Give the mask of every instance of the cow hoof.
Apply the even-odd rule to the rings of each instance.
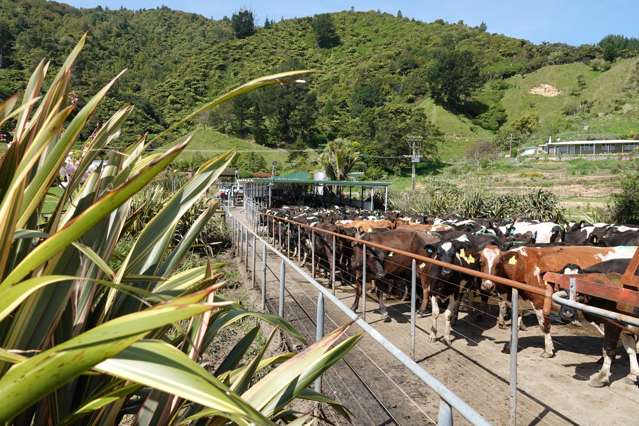
[[[450,337],[444,337],[443,340],[446,345],[450,346],[452,345],[452,341]]]
[[[506,325],[505,322],[498,322],[498,328],[502,329],[506,329]]]
[[[519,330],[522,331],[527,331],[528,329],[526,325],[522,323],[524,322],[522,321],[519,326]]]
[[[426,317],[427,316],[427,312],[422,310],[420,310],[416,313],[418,314],[420,318]]]
[[[388,315],[384,315],[383,318],[383,322],[387,323],[391,322],[391,317]]]
[[[606,377],[601,377],[601,375],[597,373],[592,377],[591,378],[589,382],[589,386],[596,388],[601,388],[609,385],[610,384],[609,379],[605,378]]]
[[[427,338],[427,342],[430,343],[435,343],[437,341],[437,337],[435,336],[429,335]]]
[[[545,351],[543,351],[541,355],[541,357],[546,358],[552,358],[554,357],[554,353],[550,353]]]
[[[628,384],[633,385],[637,384],[639,379],[639,375],[633,374],[632,373],[628,375],[623,379],[624,383]]]
[[[357,313],[357,307],[356,305],[352,305],[350,309],[355,313]]]

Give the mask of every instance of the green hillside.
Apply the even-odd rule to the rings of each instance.
[[[633,58],[616,61],[607,71],[595,71],[589,66],[582,63],[548,66],[524,76],[516,76],[506,80],[508,85],[501,102],[508,114],[508,124],[527,114],[538,114],[540,124],[535,141],[540,142],[550,136],[566,139],[577,137],[633,137],[639,133],[639,59]],[[531,89],[537,88],[544,84],[552,86],[560,92],[555,97],[529,93]]]
[[[521,117],[533,116],[532,124],[520,138],[524,144],[540,143],[550,135],[564,137],[603,134],[609,137],[633,136],[639,116],[639,70],[636,58],[605,61],[606,49],[590,45],[538,44],[490,32],[485,26],[474,27],[440,20],[426,23],[378,12],[338,12],[328,16],[336,43],[330,48],[318,48],[313,17],[283,20],[244,38],[236,38],[229,19],[213,20],[197,15],[160,8],[140,11],[77,8],[43,0],[0,0],[0,100],[24,88],[29,72],[42,57],[51,58],[54,69],[84,31],[89,33],[88,45],[77,68],[75,86],[80,105],[123,68],[129,68],[94,121],[99,123],[124,102],[137,105],[121,144],[145,132],[156,134],[203,102],[240,83],[256,77],[288,69],[310,68],[316,70],[302,86],[269,88],[201,118],[199,124],[235,137],[196,135],[196,143],[208,149],[210,145],[262,146],[281,150],[260,152],[270,161],[277,156],[283,162],[285,150],[318,149],[327,141],[339,137],[360,141],[371,168],[397,174],[406,169],[407,136],[420,135],[424,142],[423,153],[447,160],[459,159],[473,142],[500,140],[520,124]],[[552,98],[528,93],[543,84],[555,87],[560,93]],[[454,96],[450,93],[465,80],[467,89]],[[625,48],[619,55],[630,56],[637,52]],[[443,81],[450,73],[457,80]]]
[[[199,155],[206,158],[214,156],[231,149],[236,150],[240,156],[249,153],[256,153],[263,156],[269,166],[274,160],[281,164],[286,162],[288,154],[285,150],[278,149],[274,149],[258,145],[253,141],[239,138],[223,134],[208,127],[201,127],[197,129],[189,146],[180,157],[182,159],[191,159]]]

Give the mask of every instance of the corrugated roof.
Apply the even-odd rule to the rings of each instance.
[[[630,143],[639,144],[639,140],[597,140],[589,141],[586,140],[582,141],[573,141],[551,142],[539,146],[551,146],[574,145],[590,145],[611,144],[626,144]]]

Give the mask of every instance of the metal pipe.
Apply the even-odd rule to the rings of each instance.
[[[440,399],[440,403],[438,417],[438,426],[453,426],[453,421],[452,408],[444,399]]]
[[[325,316],[324,297],[322,292],[319,292],[317,301],[316,322],[316,341],[320,341],[324,336],[324,332],[325,328],[324,323]],[[317,392],[321,392],[321,375],[314,381],[314,388]]]
[[[413,373],[459,413],[464,418],[472,424],[482,426],[488,426],[489,424],[485,419],[458,396],[414,361],[373,327],[364,321],[328,289],[325,288],[307,272],[291,260],[285,258],[276,248],[269,246],[269,249],[282,258],[288,265],[293,270],[303,278],[318,291],[324,295],[325,299],[329,301],[338,309],[342,312],[366,333]],[[259,240],[264,243],[264,253],[266,253],[266,245],[268,244],[265,240],[258,236]],[[264,269],[264,276],[266,276],[266,269]]]
[[[298,235],[297,244],[297,258],[299,264],[301,261],[301,249],[302,251],[301,242],[301,226],[298,225],[298,232],[297,237]]]
[[[373,211],[374,209],[374,189],[372,186],[370,189],[370,194],[371,198],[370,203],[370,210]]]
[[[312,276],[314,277],[316,276],[315,257],[315,233],[313,229],[312,230],[312,235],[311,260],[311,266]]]
[[[266,309],[266,295],[267,273],[267,252],[266,248],[267,244],[266,241],[263,241],[262,260],[263,260],[262,277],[262,287],[261,291],[262,301],[262,310],[265,311]]]
[[[616,312],[614,312],[573,301],[567,300],[568,294],[563,290],[552,294],[552,301],[558,304],[568,306],[575,309],[581,310],[590,314],[599,316],[624,323],[632,326],[639,327],[639,318]]]
[[[253,235],[252,256],[252,288],[255,289],[256,285],[256,248],[257,238],[255,234]]]
[[[415,359],[416,322],[416,275],[417,277],[416,268],[416,260],[413,258],[411,268],[411,297],[410,301],[411,311],[411,328],[410,333],[411,345],[411,349],[410,353],[413,360]]]
[[[335,293],[335,283],[336,261],[336,237],[332,235],[332,249],[331,270],[331,284],[333,292],[334,295]]]
[[[428,263],[446,268],[485,280],[489,280],[499,284],[517,288],[524,291],[539,295],[546,296],[546,292],[544,289],[505,278],[498,276],[485,273],[457,265],[444,262],[428,257],[387,246],[373,242],[365,242],[368,246],[380,249],[384,251],[391,251],[398,255],[400,255],[415,259],[420,262]],[[299,224],[300,226],[309,228],[328,235],[335,235],[339,238],[360,244],[364,244],[363,240],[345,235],[340,234],[324,229],[316,229],[305,224]],[[288,222],[289,220],[281,218],[282,221]],[[294,221],[289,221],[293,223],[299,223]]]
[[[246,226],[242,225],[245,231],[244,233],[245,235],[245,245],[246,243],[245,252],[245,271],[248,272],[249,268],[249,231],[248,226]]]
[[[509,367],[510,403],[509,422],[510,426],[516,426],[517,402],[517,368],[518,346],[519,315],[518,300],[518,289],[512,287],[511,302],[511,339],[510,344]]]
[[[385,187],[384,200],[384,212],[386,212],[388,208],[388,187]]]
[[[278,315],[284,319],[284,307],[285,285],[285,270],[286,265],[284,259],[282,255],[280,263],[280,275],[279,279],[280,281],[279,292],[279,296]]]
[[[362,318],[366,321],[366,244],[363,244],[363,250],[362,257],[363,261],[362,272],[362,286],[361,290],[362,294],[361,294],[363,306],[362,314]]]

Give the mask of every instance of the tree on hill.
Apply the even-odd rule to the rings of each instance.
[[[399,172],[401,168],[409,165],[409,160],[406,156],[411,154],[411,140],[416,137],[420,141],[418,147],[422,156],[435,158],[437,150],[435,141],[440,136],[440,132],[428,119],[423,109],[410,107],[402,104],[392,103],[376,109],[366,117],[370,119],[364,126],[365,136],[374,142],[366,146],[367,152],[371,157],[371,163],[388,171]]]
[[[273,22],[269,20],[268,16],[265,20],[264,24],[264,28],[267,29],[272,28]]]
[[[455,109],[460,107],[463,102],[478,88],[482,85],[483,81],[481,74],[479,65],[474,55],[470,51],[457,49],[447,50],[437,50],[434,61],[428,69],[428,78],[432,95],[435,100],[440,103]]]
[[[339,45],[341,41],[333,23],[332,17],[328,14],[314,15],[311,23],[318,47],[323,48],[331,48]]]
[[[620,35],[608,35],[601,40],[598,45],[602,50],[604,59],[608,61],[613,61],[620,57],[630,56],[639,53],[639,39],[635,38],[630,38]]]
[[[365,109],[377,107],[383,105],[385,101],[385,96],[382,79],[380,79],[367,76],[359,79],[356,83],[353,89],[353,93],[351,99],[351,111],[353,115],[357,116],[361,114]]]
[[[233,30],[237,38],[245,38],[255,34],[255,25],[253,11],[242,9],[233,14],[231,20]]]
[[[344,139],[339,138],[327,143],[323,151],[320,156],[320,164],[324,167],[326,175],[333,180],[347,180],[349,174],[360,159],[360,153],[361,147],[359,143]]]

